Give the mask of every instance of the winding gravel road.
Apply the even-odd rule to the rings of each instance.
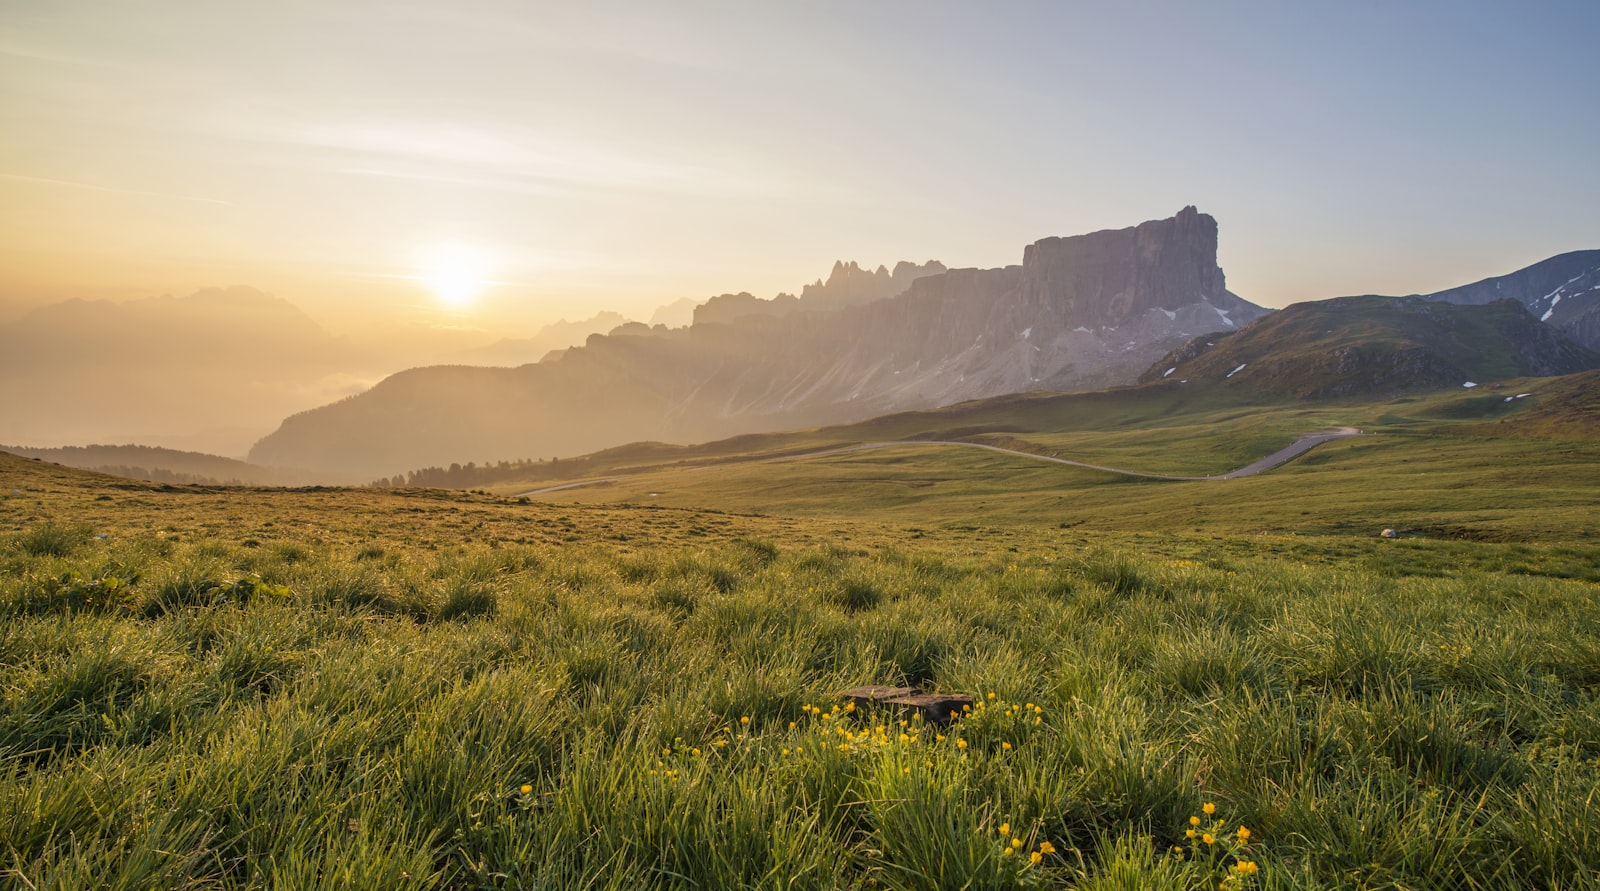
[[[1235,479],[1255,475],[1283,464],[1316,446],[1332,440],[1362,435],[1358,428],[1338,427],[1305,434],[1290,445],[1241,468],[1222,474],[1203,476],[1182,476],[1150,473],[1103,466],[979,443],[957,441],[911,440],[877,442],[788,456],[751,460],[765,463],[791,461],[882,448],[913,445],[939,445],[975,448],[1037,460],[1097,470],[1122,475],[1163,480],[1200,481]],[[585,486],[618,481],[619,476],[573,482],[532,490],[512,496],[517,497],[545,494]]]

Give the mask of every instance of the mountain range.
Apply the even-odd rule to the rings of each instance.
[[[1549,324],[1590,349],[1600,350],[1600,250],[1587,250],[1560,254],[1510,274],[1486,279],[1472,284],[1425,295],[1424,299],[1463,305],[1483,305],[1507,298],[1520,303],[1542,322]]]
[[[1354,296],[1291,305],[1242,330],[1201,337],[1163,358],[1139,377],[1144,384],[1167,380],[1200,388],[1238,388],[1259,396],[1297,400],[1328,400],[1355,396],[1382,398],[1409,391],[1476,386],[1482,382],[1511,378],[1565,375],[1600,367],[1600,355],[1538,320],[1517,300],[1504,299],[1481,305],[1460,305],[1417,297]]]
[[[243,286],[121,303],[77,300],[45,307],[0,328],[0,388],[7,439],[26,441],[157,440],[236,455],[271,420],[298,410],[250,451],[250,463],[207,464],[191,453],[94,447],[38,457],[154,478],[281,483],[374,479],[434,465],[566,457],[639,441],[702,442],[740,434],[853,422],[893,413],[1029,391],[1069,391],[1136,383],[1222,390],[1277,400],[1375,397],[1524,376],[1566,374],[1600,365],[1600,250],[1566,253],[1505,275],[1426,295],[1344,297],[1269,311],[1231,293],[1216,259],[1218,228],[1215,219],[1188,206],[1173,217],[1123,229],[1041,240],[1024,248],[1021,264],[992,269],[951,269],[936,261],[869,268],[845,260],[798,293],[763,299],[744,292],[665,305],[645,324],[606,312],[458,354],[463,363],[402,370],[367,390],[372,359],[286,302]],[[161,434],[190,424],[198,413],[214,428],[184,440]]]
[[[365,389],[376,377],[373,357],[326,331],[290,302],[248,287],[206,289],[184,297],[162,296],[124,302],[71,300],[42,307],[0,327],[0,435],[13,442],[45,443],[154,441],[212,452],[241,454],[282,416]]]
[[[734,434],[857,420],[885,413],[1021,391],[1078,389],[1130,382],[1159,357],[1198,334],[1236,329],[1269,312],[1229,292],[1216,260],[1218,229],[1215,219],[1188,206],[1173,217],[1123,229],[1039,241],[1025,248],[1020,265],[991,269],[948,269],[930,262],[868,272],[852,264],[838,264],[826,282],[767,302],[744,294],[714,299],[696,311],[695,325],[680,329],[627,325],[531,365],[515,368],[429,367],[400,372],[360,395],[289,418],[249,453],[253,463],[376,475],[456,461],[572,455],[636,440],[700,441]]]

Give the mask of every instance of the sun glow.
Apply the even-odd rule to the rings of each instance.
[[[488,263],[483,251],[465,245],[448,245],[436,248],[426,255],[420,280],[429,286],[437,300],[446,306],[455,309],[465,308],[475,301],[489,283]]]

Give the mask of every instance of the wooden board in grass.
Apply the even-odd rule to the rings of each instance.
[[[925,693],[916,688],[875,685],[867,685],[841,692],[840,697],[861,707],[876,706],[886,706],[901,711],[919,715],[926,721],[937,723],[945,723],[957,717],[973,705],[973,697],[962,694]]]

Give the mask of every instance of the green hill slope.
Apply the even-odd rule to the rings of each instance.
[[[1141,382],[1176,380],[1198,387],[1237,389],[1262,397],[1297,399],[1333,399],[1360,396],[1378,397],[1521,377],[1561,375],[1600,367],[1600,356],[1537,321],[1518,303],[1504,300],[1476,307],[1433,302],[1417,297],[1358,296],[1292,305],[1233,334],[1199,338],[1168,355],[1141,376]]]

